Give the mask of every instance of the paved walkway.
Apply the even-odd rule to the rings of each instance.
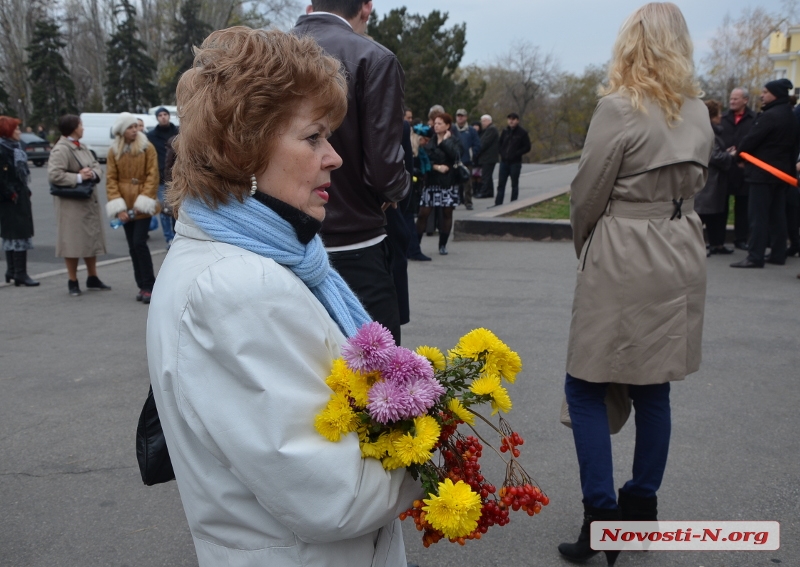
[[[151,567],[197,565],[175,483],[148,488],[141,485],[135,459],[133,432],[148,386],[144,333],[148,308],[134,301],[136,290],[129,261],[104,267],[101,275],[114,289],[69,299],[63,276],[44,278],[39,289],[3,287],[0,346],[0,567],[119,566]],[[673,387],[674,426],[670,459],[659,502],[660,518],[679,520],[779,520],[782,527],[781,549],[773,552],[730,552],[622,554],[618,567],[798,565],[800,554],[800,389],[798,383],[799,260],[790,258],[786,266],[744,271],[727,268],[730,257],[709,259],[709,294],[706,313],[704,361],[701,371]],[[555,545],[577,537],[581,514],[578,474],[570,432],[558,423],[576,261],[571,242],[452,242],[448,256],[410,265],[412,322],[403,328],[404,345],[430,344],[449,349],[464,332],[481,325],[491,329],[521,354],[525,370],[510,390],[514,405],[510,420],[525,439],[523,462],[552,500],[550,506],[537,518],[516,515],[510,524],[463,548],[443,542],[425,551],[410,521],[404,525],[409,559],[425,567],[562,566]],[[614,440],[617,486],[623,483],[631,462],[634,430],[630,423]],[[487,454],[484,468],[497,478],[501,468]],[[590,565],[603,565],[598,557]]]

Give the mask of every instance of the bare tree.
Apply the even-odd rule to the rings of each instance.
[[[751,105],[755,105],[758,100],[757,93],[765,82],[771,77],[773,66],[768,56],[768,41],[771,33],[778,30],[785,20],[769,13],[761,7],[744,9],[740,17],[734,20],[729,15],[725,16],[710,43],[711,51],[702,61],[706,68],[706,85],[713,91],[708,94],[725,100],[731,89],[738,86],[748,88],[751,94]]]
[[[518,113],[522,122],[537,98],[548,92],[558,75],[558,63],[552,54],[543,55],[538,47],[525,40],[513,42],[508,52],[499,58],[494,66],[494,73],[507,97],[510,104],[509,110]]]

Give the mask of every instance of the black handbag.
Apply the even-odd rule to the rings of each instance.
[[[142,479],[145,485],[149,486],[174,480],[175,476],[161,424],[151,386],[146,400],[141,412],[138,423],[136,437],[136,453]]]
[[[462,163],[459,156],[454,165],[455,169],[455,173],[458,183],[466,183],[470,181],[471,177],[471,173],[467,167]]]
[[[85,181],[73,187],[55,185],[51,183],[50,186],[50,194],[57,197],[82,200],[90,199],[94,191],[95,183],[92,181]]]

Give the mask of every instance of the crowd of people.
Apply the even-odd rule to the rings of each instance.
[[[143,121],[129,113],[121,113],[111,129],[114,141],[108,153],[106,189],[106,216],[124,228],[138,289],[136,300],[148,305],[155,278],[147,238],[165,199],[166,159],[169,143],[178,133],[178,128],[170,122],[170,112],[161,106],[155,113],[159,124],[145,135]],[[87,271],[86,289],[92,291],[111,290],[97,274],[97,257],[106,253],[105,222],[96,189],[102,178],[103,172],[93,153],[80,141],[85,130],[78,115],[65,114],[58,118],[59,137],[48,158],[48,179],[53,195],[57,232],[55,257],[64,258],[68,277],[68,294],[74,298],[83,294],[77,275],[80,258],[84,259]],[[33,217],[30,197],[28,157],[19,144],[21,120],[2,115],[0,119],[0,154],[3,169],[0,181],[0,226],[7,266],[5,275],[6,283],[14,282],[16,286],[34,287],[40,285],[27,274],[27,251],[33,248]],[[174,221],[171,215],[161,214],[161,222],[168,249],[172,242]]]

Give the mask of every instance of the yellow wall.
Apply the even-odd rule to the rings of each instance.
[[[785,77],[789,79],[796,87],[800,87],[800,27],[793,27],[789,29],[787,34],[776,32],[770,35],[769,55],[773,62],[774,68],[773,78]]]

